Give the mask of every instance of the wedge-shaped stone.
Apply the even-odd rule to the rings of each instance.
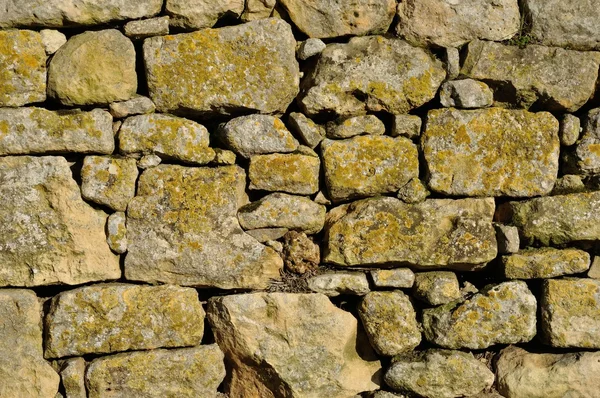
[[[98,284],[63,292],[52,299],[46,321],[47,338],[45,355],[48,359],[89,354],[100,354],[131,350],[151,349],[162,347],[180,347],[199,345],[203,335],[204,311],[194,289],[174,286],[152,286],[117,284]]]
[[[35,286],[57,284],[80,284],[98,280],[117,279],[121,276],[118,257],[111,253],[104,230],[107,216],[104,212],[94,209],[82,200],[79,187],[73,177],[67,161],[61,157],[23,157],[0,157],[0,253],[0,286]]]
[[[42,108],[29,107],[25,108],[0,108],[0,155],[10,155],[77,152],[78,153],[92,153],[109,154],[113,152],[115,144],[112,128],[112,117],[108,112],[98,109],[89,112],[73,111],[50,111]]]
[[[250,183],[249,188],[254,190],[277,191],[303,195],[310,195],[316,193],[319,189],[319,183],[320,161],[318,157],[305,155],[298,153],[280,154],[258,155],[254,156],[250,159],[249,174]]]
[[[495,108],[476,110],[459,110],[451,108],[433,110],[428,113],[426,128],[422,138],[422,146],[429,176],[428,184],[430,189],[449,195],[474,196],[500,196],[527,197],[547,194],[552,190],[558,172],[560,145],[558,135],[559,123],[549,112],[531,113],[526,111]]]
[[[59,382],[59,376],[43,358],[42,348],[41,309],[37,297],[32,291],[22,290],[5,289],[0,291],[0,317],[3,325],[0,329],[0,397],[52,398],[58,392]]]
[[[211,28],[218,20],[223,17],[238,18],[244,10],[245,0],[222,0],[218,1],[210,0],[166,0],[165,10],[170,16],[170,25],[180,28],[191,29]]]
[[[563,111],[574,112],[587,102],[594,92],[600,63],[600,52],[581,52],[559,48],[531,45],[521,48],[488,41],[475,40],[468,44],[468,54],[461,71],[465,76],[484,81],[503,94],[504,98],[496,98],[500,102],[517,102],[520,106],[528,108],[535,102],[549,111]]]
[[[138,397],[153,398],[176,397],[186,398],[209,397],[216,397],[218,387],[225,376],[225,366],[223,360],[223,354],[216,344],[187,348],[169,350],[159,349],[143,352],[124,353],[98,358],[91,362],[87,369],[86,378],[89,398],[123,398]]]
[[[494,199],[472,199],[450,200],[441,199],[427,200],[418,204],[407,204],[390,196],[363,200],[340,206],[330,211],[326,220],[324,243],[324,262],[345,266],[354,266],[409,265],[424,269],[440,268],[463,269],[473,269],[496,258],[497,248],[492,219],[494,212]]]
[[[354,37],[347,44],[330,44],[321,54],[314,66],[303,80],[302,93],[299,99],[301,107],[309,116],[321,113],[331,113],[348,116],[369,111],[385,111],[395,114],[403,114],[433,99],[446,74],[440,62],[436,60],[424,50],[410,45],[402,40],[378,36]]]
[[[360,353],[355,350],[368,342],[357,339],[357,320],[349,313],[334,306],[324,294],[255,293],[215,297],[209,300],[207,315],[216,339],[231,367],[231,378],[224,387],[231,397],[257,397],[272,398],[284,396],[292,398],[315,397],[348,398],[360,392],[377,388],[377,372],[382,368],[373,353]]]
[[[87,398],[87,395],[85,383],[85,373],[87,364],[84,358],[80,357],[74,357],[66,360],[61,364],[60,373],[62,388],[63,386],[67,398]]]
[[[295,57],[296,42],[289,25],[281,19],[268,18],[240,25],[216,29],[206,29],[191,33],[151,38],[144,42],[144,56],[150,95],[160,112],[192,113],[199,115],[230,114],[254,112],[269,113],[283,112],[298,93],[299,77],[299,67]]]
[[[128,253],[125,259],[125,274],[128,279],[153,283],[160,282],[199,287],[238,288],[265,288],[271,278],[278,278],[283,264],[281,258],[273,251],[243,232],[236,217],[238,208],[247,201],[245,194],[245,172],[237,166],[228,166],[213,168],[188,168],[179,166],[161,165],[147,170],[141,175],[138,185],[138,195],[129,204],[127,214]]]
[[[483,349],[496,344],[510,344],[528,342],[536,335],[536,318],[537,302],[535,297],[529,290],[524,281],[511,281],[487,287],[467,300],[461,303],[454,302],[439,307],[423,310],[423,326],[425,338],[432,343],[443,347],[456,349],[460,348]]]
[[[590,256],[586,251],[570,248],[561,250],[547,247],[548,248],[530,249],[524,250],[517,253],[502,257],[502,267],[503,273],[506,278],[515,279],[552,278],[557,276],[580,273],[587,271],[590,266]]]

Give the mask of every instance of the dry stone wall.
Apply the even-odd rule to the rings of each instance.
[[[455,398],[600,398],[600,4],[597,0],[95,0],[0,0],[0,398],[391,398],[396,397]]]

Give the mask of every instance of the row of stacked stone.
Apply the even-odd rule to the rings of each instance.
[[[0,316],[0,397],[211,397],[226,391],[229,397],[396,397],[532,397],[597,396],[600,340],[600,261],[593,259],[600,234],[600,197],[596,175],[600,170],[600,112],[597,89],[600,60],[599,6],[578,1],[517,0],[474,1],[396,0],[327,1],[271,0],[186,1],[180,0],[24,1],[0,0]]]

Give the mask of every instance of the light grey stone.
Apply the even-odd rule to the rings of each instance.
[[[337,272],[329,272],[311,277],[308,281],[308,286],[313,292],[325,294],[325,296],[334,297],[341,295],[353,295],[362,296],[370,292],[369,284],[365,274],[363,273]]]
[[[40,32],[42,42],[44,46],[47,55],[51,55],[55,53],[59,48],[67,42],[67,38],[64,34],[57,30],[46,29],[42,29]]]
[[[413,286],[415,278],[414,272],[408,268],[396,268],[398,269],[382,270],[373,270],[369,272],[373,280],[374,285],[378,287],[410,288]]]
[[[430,271],[432,272],[418,273],[415,276],[415,282],[413,288],[413,296],[423,301],[428,304],[435,306],[451,302],[460,298],[461,294],[457,277],[454,272],[444,271]]]
[[[442,106],[447,107],[468,108],[484,108],[492,105],[494,100],[492,91],[485,83],[470,79],[464,79],[445,82],[441,87],[440,94],[440,99]]]
[[[559,134],[562,145],[566,146],[570,146],[576,143],[579,137],[581,131],[580,120],[579,118],[571,114],[564,114],[560,120],[560,127]]]
[[[446,66],[447,78],[450,80],[456,79],[460,73],[460,54],[458,48],[454,47],[444,47],[443,58]]]
[[[326,44],[321,40],[317,38],[310,38],[300,43],[297,52],[297,57],[301,60],[306,60],[309,58],[319,54],[326,48]]]
[[[289,115],[288,122],[291,128],[302,140],[309,147],[314,149],[325,137],[325,129],[321,126],[317,124],[303,114],[301,113],[294,112]]]
[[[421,133],[422,121],[420,117],[415,115],[408,115],[402,114],[400,115],[394,115],[392,130],[390,135],[394,137],[403,136],[412,139],[419,137]]]
[[[229,17],[238,18],[244,10],[245,0],[223,0],[219,1],[207,0],[166,0],[165,10],[170,17],[170,24],[175,27],[193,30],[212,27],[220,19],[224,17]]]
[[[112,251],[119,254],[125,253],[127,250],[127,239],[126,232],[127,234],[126,223],[126,217],[124,212],[115,212],[108,217],[106,231],[107,229],[107,242]]]
[[[152,154],[148,154],[150,155],[145,155],[140,158],[137,163],[138,168],[144,170],[149,168],[158,166],[162,161],[162,160],[158,155]]]
[[[121,102],[117,102],[111,103],[109,108],[111,115],[115,118],[124,118],[135,115],[139,115],[151,113],[155,112],[155,106],[153,102],[147,97],[142,96],[138,96],[129,100]]]
[[[498,248],[498,253],[503,254],[518,253],[520,246],[520,241],[518,228],[514,226],[506,225],[498,223],[494,223]]]
[[[328,123],[326,131],[327,138],[338,139],[350,138],[359,135],[367,134],[368,135],[381,135],[385,134],[385,126],[381,120],[374,115],[366,115],[364,116],[356,116]]]
[[[137,163],[135,159],[129,158],[121,158],[101,156],[86,156],[81,171],[81,190],[83,198],[96,203],[107,206],[116,211],[125,211],[129,202],[135,195],[135,191],[138,174]]]
[[[283,237],[289,230],[286,228],[258,228],[260,229],[255,229],[244,231],[249,235],[253,237],[260,242],[263,243],[270,241],[275,241]]]
[[[169,34],[169,16],[163,16],[149,19],[147,19],[127,22],[124,27],[124,34],[128,37],[134,40],[141,40],[149,37],[165,35]]]

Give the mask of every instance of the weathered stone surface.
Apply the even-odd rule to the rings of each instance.
[[[7,106],[16,107],[31,103],[46,101],[46,54],[41,35],[37,32],[26,30],[0,31],[0,106]]]
[[[173,159],[192,164],[206,164],[213,160],[215,156],[214,150],[208,147],[209,143],[209,133],[205,127],[191,120],[162,114],[149,114],[131,117],[125,120],[119,131],[119,148],[121,153],[126,155],[139,154],[157,154],[168,159]]]
[[[517,0],[471,0],[456,2],[433,0],[407,0],[399,2],[398,9],[398,23],[396,27],[396,32],[399,36],[416,45],[425,46],[458,47],[474,39],[501,41],[511,37],[518,32],[520,25],[520,14]]]
[[[429,176],[428,183],[429,188],[435,191],[451,195],[524,197],[548,194],[552,189],[558,170],[560,145],[558,135],[559,123],[549,112],[531,113],[521,110],[508,110],[501,108],[495,108],[476,110],[459,110],[450,108],[433,110],[428,113],[427,124],[422,139],[422,146]]]
[[[288,121],[291,129],[296,132],[307,146],[314,149],[325,137],[325,129],[311,120],[301,113],[294,112],[289,115]]]
[[[580,273],[587,271],[590,266],[590,257],[588,253],[584,251],[570,248],[561,250],[552,248],[545,248],[533,249],[533,248],[517,252],[518,253],[502,257],[502,272],[506,278],[513,279],[551,278],[559,276]]]
[[[245,8],[241,16],[241,20],[245,22],[257,20],[266,18],[270,17],[273,10],[276,5],[276,0],[245,0]]]
[[[0,388],[0,396],[5,397],[50,398],[57,393],[59,385],[59,377],[49,364],[44,360],[42,350],[41,308],[35,293],[26,290],[4,289],[0,291],[0,315],[3,325],[0,329]]]
[[[356,116],[334,122],[327,123],[327,129],[326,133],[328,138],[337,139],[343,139],[365,134],[374,135],[383,135],[385,132],[385,126],[381,120],[374,115],[366,115],[362,116]]]
[[[481,362],[470,353],[458,351],[435,349],[429,349],[412,355],[395,357],[385,376],[385,382],[394,390],[416,394],[420,397],[431,398],[449,398],[471,396],[478,393],[491,386],[494,382],[494,374]]]
[[[320,232],[324,225],[326,209],[324,205],[320,205],[305,197],[297,196],[281,193],[272,193],[255,202],[253,202],[239,209],[238,214],[238,219],[242,228],[248,230],[253,229],[282,227],[291,230],[303,231],[309,234],[314,234]]]
[[[43,46],[47,55],[51,55],[55,53],[59,48],[67,42],[67,38],[64,34],[57,30],[47,29],[41,29],[40,33]]]
[[[502,350],[496,363],[498,389],[505,397],[526,398],[595,397],[600,387],[600,380],[597,376],[600,371],[600,352],[576,352],[560,354],[542,353],[530,353],[521,348],[515,346],[511,346]]]
[[[358,313],[372,346],[380,355],[391,356],[414,349],[421,342],[421,333],[416,318],[416,313],[408,296],[399,291],[391,291],[387,292],[370,292],[363,298],[358,307]]]
[[[326,221],[324,243],[324,262],[345,266],[409,265],[424,269],[433,268],[472,269],[495,258],[497,253],[496,240],[492,222],[495,207],[493,199],[469,199],[453,200],[435,199],[412,205],[390,197],[361,200],[347,205],[343,205],[331,210]]]
[[[165,35],[169,34],[169,17],[167,16],[128,22],[123,29],[126,36],[134,40],[139,40],[154,36]]]
[[[139,96],[126,101],[111,103],[110,106],[110,112],[113,117],[118,118],[125,118],[130,116],[137,115],[152,113],[155,111],[155,106],[153,102],[147,97]]]
[[[299,144],[280,119],[269,115],[251,115],[235,118],[223,125],[218,130],[218,135],[223,144],[237,154],[245,158],[249,158],[253,155],[275,153],[287,153],[295,151],[298,148]]]
[[[442,347],[456,349],[460,348],[483,349],[495,344],[511,344],[530,341],[536,335],[536,316],[537,304],[535,296],[531,293],[524,281],[512,281],[489,286],[462,303],[453,302],[439,307],[423,310],[423,324],[424,334],[427,340]]]
[[[394,115],[394,119],[391,133],[390,135],[394,137],[399,136],[403,136],[412,139],[420,136],[421,132],[422,122],[421,118],[419,116],[411,115]]]
[[[258,240],[259,242],[264,243],[270,241],[274,241],[281,238],[290,231],[286,228],[261,228],[259,229],[247,230],[246,233],[251,236]]]
[[[369,272],[373,280],[374,285],[378,287],[410,288],[414,285],[415,276],[414,272],[408,268],[396,268],[398,269],[384,270],[374,270]]]
[[[299,83],[299,68],[295,56],[295,40],[289,25],[280,19],[271,18],[223,28],[204,30],[186,34],[149,38],[144,42],[144,55],[150,95],[160,112],[192,113],[200,115],[224,114],[228,115],[243,112],[253,112],[270,113],[283,112],[297,95]]]
[[[593,134],[585,133],[575,146],[573,151],[566,152],[563,157],[563,168],[566,172],[583,175],[592,175],[600,173],[600,138]]]
[[[125,213],[121,212],[115,212],[108,217],[106,229],[107,235],[107,242],[112,251],[116,253],[121,254],[127,251],[127,239],[126,218]]]
[[[219,1],[205,0],[166,0],[165,11],[171,16],[170,23],[174,27],[189,29],[199,29],[212,27],[217,21],[223,17],[229,17],[238,18],[244,10],[245,0],[223,0]]]
[[[441,87],[440,94],[440,101],[443,107],[471,108],[484,108],[492,105],[493,101],[493,92],[485,83],[470,79],[464,79],[445,82]]]
[[[25,108],[0,108],[0,155],[10,155],[56,153],[65,153],[69,152],[111,154],[114,149],[114,138],[112,128],[112,117],[108,112],[98,109],[87,112],[82,112],[77,110],[56,112],[41,108],[27,107]]]
[[[287,270],[297,274],[302,274],[317,269],[320,263],[320,249],[318,245],[303,232],[290,231],[284,235],[284,243],[282,251],[285,266]]]
[[[48,71],[48,95],[65,105],[83,105],[108,104],[112,102],[129,100],[137,91],[136,53],[132,42],[116,29],[99,31],[90,31],[71,37],[56,53],[51,60]]]
[[[143,352],[135,352],[119,354],[99,358],[92,361],[87,370],[86,377],[89,393],[89,398],[102,398],[106,397],[117,398],[143,397],[148,398],[178,397],[185,398],[208,397],[216,397],[216,391],[225,376],[225,367],[223,361],[224,355],[216,344],[169,350],[160,349]]]
[[[249,188],[254,190],[277,191],[285,192],[293,194],[308,195],[316,193],[319,189],[319,179],[320,161],[318,157],[304,155],[302,154],[271,154],[267,155],[257,155],[250,158],[249,175],[250,181]]]
[[[363,273],[337,272],[329,272],[311,277],[308,281],[308,287],[313,291],[317,293],[321,293],[331,297],[339,296],[340,294],[349,295],[355,295],[362,296],[370,292],[369,284],[365,274]]]
[[[325,295],[317,294],[256,293],[215,297],[209,300],[207,314],[217,342],[232,366],[231,379],[225,386],[230,397],[253,396],[271,398],[282,396],[293,397],[317,397],[346,398],[363,391],[376,389],[377,373],[381,365],[372,355],[357,352],[357,320],[350,314],[334,306]]]
[[[138,161],[138,168],[144,170],[149,168],[159,166],[157,165],[161,164],[162,160],[158,155],[152,154],[148,154],[150,155],[143,155]]]
[[[430,192],[419,178],[413,178],[400,188],[397,193],[397,197],[403,201],[407,203],[419,203],[424,201],[430,194]]]
[[[315,65],[303,80],[302,87],[303,91],[299,99],[300,105],[308,116],[323,113],[333,113],[346,116],[363,113],[367,111],[386,111],[393,114],[403,114],[433,99],[446,74],[441,64],[422,49],[414,47],[401,40],[379,36],[355,37],[345,44],[330,44],[321,54]]]
[[[116,211],[125,211],[129,202],[135,195],[136,182],[138,174],[137,161],[132,158],[121,158],[98,156],[87,156],[84,160],[81,172],[82,183],[81,188],[82,196],[86,199],[99,204],[108,206]]]
[[[542,287],[541,306],[541,323],[542,337],[544,341],[554,347],[563,347],[600,348],[600,281],[592,279],[584,279],[571,278],[562,280],[555,279],[545,280]]]
[[[161,282],[200,287],[237,288],[265,288],[271,278],[277,278],[283,265],[280,257],[272,250],[262,245],[242,230],[237,221],[237,209],[247,201],[244,191],[246,178],[243,170],[237,166],[228,166],[213,168],[188,168],[179,166],[161,165],[144,171],[138,183],[138,194],[128,205],[127,220],[128,253],[125,259],[125,274],[128,279],[154,283]]]
[[[65,391],[66,398],[87,398],[87,395],[85,383],[85,379],[86,361],[80,357],[76,357],[65,360],[61,367],[60,371],[61,383]]]
[[[23,157],[0,157],[0,261],[0,286],[33,286],[57,284],[80,284],[99,280],[116,279],[121,276],[118,259],[110,250],[105,240],[106,213],[95,210],[81,199],[80,190],[65,159],[61,157]]]
[[[415,276],[415,283],[413,289],[413,296],[431,305],[436,305],[445,304],[460,298],[461,294],[458,280],[455,273],[447,271],[431,271],[433,272],[417,273]]]
[[[46,320],[47,335],[45,357],[50,358],[89,354],[96,354],[164,347],[176,347],[199,345],[203,335],[204,311],[194,289],[167,285],[161,286],[114,284],[94,285],[63,292],[53,297]]]
[[[599,256],[595,256],[593,260],[587,275],[590,278],[596,279],[600,279],[600,258]]]
[[[579,137],[581,129],[581,123],[579,118],[571,114],[564,114],[560,121],[560,128],[559,133],[561,144],[565,146],[570,146],[576,143]]]
[[[418,153],[416,146],[409,140],[403,137],[395,138],[384,136],[358,136],[344,140],[324,140],[321,145],[322,155],[325,174],[325,180],[331,199],[335,202],[356,198],[374,196],[379,194],[395,192],[419,174]]]
[[[326,47],[326,44],[322,40],[315,38],[310,38],[300,43],[297,50],[297,57],[301,60],[305,60],[316,55],[321,53]]]
[[[496,232],[496,236],[499,254],[503,254],[518,253],[520,246],[520,240],[518,228],[513,226],[496,223],[495,222],[494,227]]]
[[[566,174],[556,180],[553,190],[551,191],[551,195],[562,195],[576,193],[584,192],[588,190],[583,181],[582,176],[578,175]]]
[[[447,74],[447,79],[452,80],[457,78],[460,74],[460,53],[457,47],[445,47],[442,56],[444,61]]]
[[[396,4],[395,0],[361,0],[350,2],[342,0],[281,0],[281,3],[288,13],[291,19],[299,29],[310,37],[319,38],[330,38],[349,35],[360,36],[370,34],[381,34],[386,32],[394,17]]]
[[[574,112],[587,102],[594,92],[600,61],[600,53],[592,52],[581,52],[570,50],[532,45],[521,48],[493,42],[475,40],[468,44],[468,53],[460,73],[474,79],[483,80],[493,87],[497,86],[502,92],[515,98],[498,99],[501,101],[516,102],[521,106],[527,108],[535,103],[550,111],[563,111]]]

